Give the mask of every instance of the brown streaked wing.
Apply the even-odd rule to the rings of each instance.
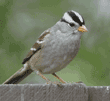
[[[44,37],[48,34],[50,34],[50,32],[49,31],[45,31],[38,39],[39,41],[43,41]]]
[[[35,53],[41,49],[41,44],[40,44],[36,42],[32,47],[33,48],[37,49],[35,50],[30,50],[26,56],[26,58],[24,58],[22,64],[25,64]],[[43,40],[48,33],[49,35],[49,30],[45,31],[38,39],[38,41],[43,41]]]
[[[36,43],[31,47],[37,49],[35,50],[30,50],[26,56],[26,58],[24,58],[22,64],[25,64],[35,53],[41,49],[41,44]]]

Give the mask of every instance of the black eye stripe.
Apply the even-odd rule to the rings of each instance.
[[[76,25],[73,23],[68,24],[72,27]]]
[[[69,14],[71,18],[81,26],[85,24],[84,19],[83,19],[83,22],[81,22],[78,16],[76,16],[76,14],[74,12],[70,11],[67,12]],[[83,17],[82,18],[83,18]]]
[[[62,22],[66,22],[67,23],[72,27],[76,24],[72,23],[70,23],[65,20],[66,19],[61,18],[60,22],[61,21]]]
[[[63,22],[70,23],[68,22],[64,19],[62,17],[60,21]]]

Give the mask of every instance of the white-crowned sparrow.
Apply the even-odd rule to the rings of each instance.
[[[23,61],[22,64],[24,64],[24,66],[2,84],[16,84],[26,77],[31,73],[34,71],[44,79],[48,82],[50,81],[46,77],[42,75],[44,74],[52,74],[57,78],[63,83],[66,83],[62,79],[55,74],[55,72],[59,71],[65,67],[71,62],[78,52],[80,45],[80,40],[83,32],[87,32],[87,28],[85,27],[85,23],[83,17],[78,13],[72,10],[65,12],[63,16],[55,25],[43,32],[35,43],[30,50],[26,57]]]

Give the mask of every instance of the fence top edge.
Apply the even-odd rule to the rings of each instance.
[[[55,84],[0,84],[0,86],[56,86],[57,88],[57,85]],[[109,87],[110,89],[110,86],[87,86],[83,83],[68,83],[66,84],[61,84],[61,86],[82,86],[90,88],[100,88]]]
[[[38,85],[43,86],[59,86],[56,84],[0,84],[0,86],[40,86]],[[83,83],[68,83],[64,84],[61,84],[61,86],[76,86],[74,85],[79,86],[87,86]]]

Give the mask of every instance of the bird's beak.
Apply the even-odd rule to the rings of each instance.
[[[86,27],[83,25],[79,27],[78,30],[78,31],[83,32],[87,32],[88,31]]]

